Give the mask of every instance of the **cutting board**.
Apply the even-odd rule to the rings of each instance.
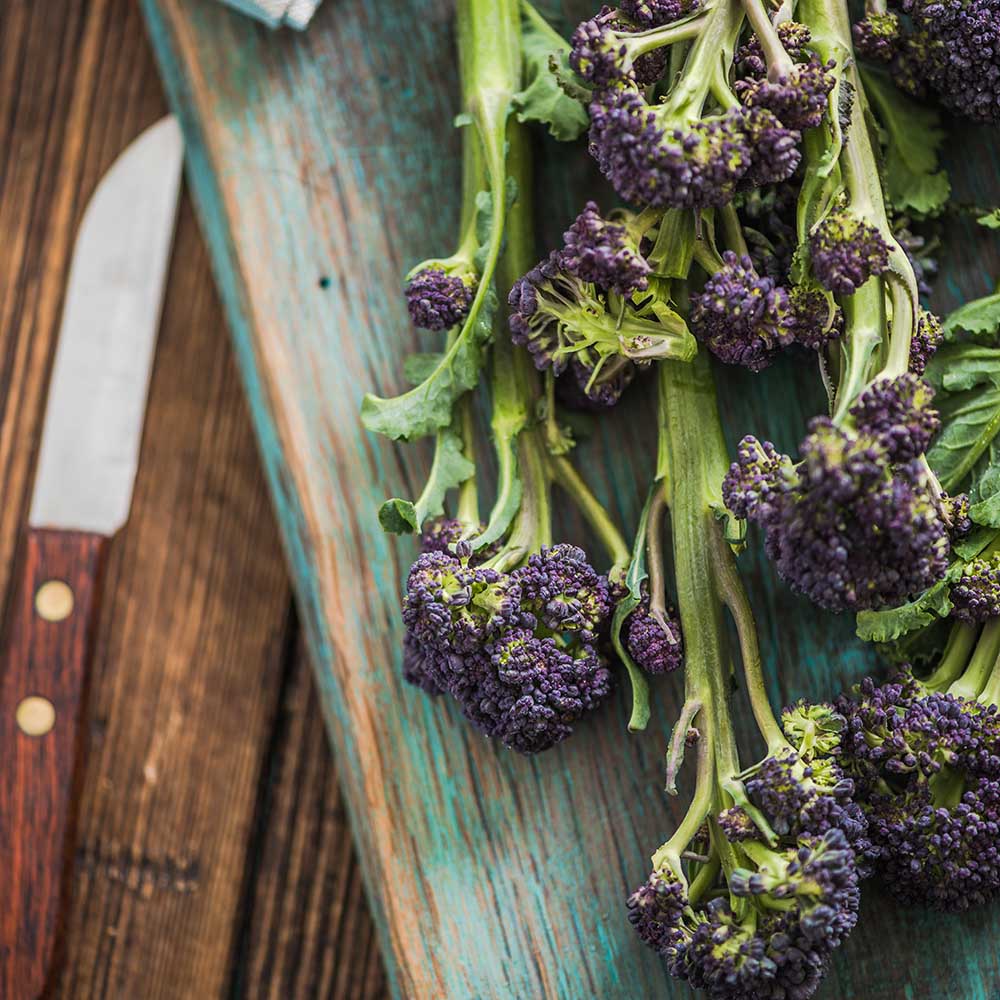
[[[427,348],[406,321],[400,278],[417,260],[449,251],[456,233],[460,161],[451,122],[457,108],[450,7],[436,0],[326,0],[306,34],[273,33],[207,0],[144,0],[144,9],[167,89],[188,143],[188,173],[236,346],[326,712],[328,726],[394,995],[406,998],[635,998],[690,995],[637,940],[625,920],[624,896],[648,874],[648,856],[670,832],[684,804],[663,794],[663,751],[682,685],[679,676],[655,682],[653,716],[644,734],[627,734],[627,685],[565,745],[530,760],[495,747],[466,727],[452,705],[430,699],[400,681],[399,599],[414,545],[382,535],[375,513],[385,495],[414,495],[430,457],[423,447],[399,448],[362,430],[357,413],[365,389],[389,395],[403,389],[401,360],[410,349]],[[835,963],[821,996],[879,1000],[932,997],[995,998],[999,988],[1000,907],[950,918],[895,907],[876,886],[868,886],[860,926]],[[761,625],[773,703],[832,695],[875,665],[870,652],[853,639],[851,620],[816,613],[770,576],[756,548],[740,559]],[[580,446],[580,461],[619,524],[634,525],[653,459],[650,386],[632,396]],[[799,438],[805,415],[819,411],[818,375],[781,364],[761,378],[720,373],[726,420],[733,434],[765,433],[787,448]],[[578,148],[569,158],[539,137],[540,245],[550,245],[574,214],[593,175]],[[965,222],[957,227],[965,270],[942,281],[941,303],[991,290],[988,259],[1000,276],[999,240]],[[982,195],[1000,173],[996,156],[962,178]],[[559,537],[581,538],[579,524],[566,522]]]

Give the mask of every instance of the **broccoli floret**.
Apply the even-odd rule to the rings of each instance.
[[[813,271],[818,281],[830,291],[840,295],[851,295],[871,277],[883,273],[889,266],[889,246],[877,227],[844,209],[830,214],[817,225],[809,237],[809,245]]]
[[[434,331],[446,330],[463,322],[467,316],[474,297],[475,287],[475,275],[470,273],[463,275],[449,273],[443,266],[429,265],[421,268],[411,275],[405,289],[406,302],[411,319],[416,326]]]
[[[976,637],[973,624],[956,624],[956,633],[969,632],[970,641],[951,645],[964,654],[964,660],[946,650],[937,669],[921,681],[909,669],[881,687],[867,677],[856,690],[854,698],[842,697],[836,704],[847,720],[840,761],[857,783],[858,799],[867,817],[877,868],[891,890],[902,902],[927,904],[943,910],[962,910],[994,900],[1000,890],[1000,724],[997,702],[1000,691],[1000,670],[996,666],[1000,640],[995,619]]]
[[[917,92],[923,84],[929,85],[943,105],[955,113],[982,123],[1000,123],[1000,0],[903,0],[900,7],[910,18],[912,30],[904,39],[894,70],[898,83]]]
[[[740,365],[756,372],[766,368],[780,350],[794,342],[794,318],[790,306],[788,292],[772,279],[758,275],[749,256],[738,257],[732,250],[723,254],[723,268],[711,276],[700,293],[692,298],[690,323],[695,336],[709,347],[714,355],[727,364]]]

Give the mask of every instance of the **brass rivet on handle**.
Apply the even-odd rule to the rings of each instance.
[[[20,729],[28,736],[42,736],[51,731],[55,723],[56,714],[53,704],[46,698],[39,696],[28,696],[19,703],[16,709],[15,718]]]
[[[74,595],[68,584],[61,580],[49,580],[42,584],[36,592],[34,602],[36,610],[40,617],[50,622],[57,622],[66,619],[72,612],[74,604]]]

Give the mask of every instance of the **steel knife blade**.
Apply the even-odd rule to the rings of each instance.
[[[50,976],[61,904],[70,872],[66,854],[72,832],[72,798],[81,773],[79,755],[90,637],[97,610],[106,543],[128,519],[138,460],[142,428],[180,187],[183,146],[177,121],[170,115],[148,128],[125,149],[100,181],[87,206],[75,241],[45,413],[23,554],[14,584],[0,654],[0,870],[5,881],[5,906],[0,909],[0,996],[8,1000],[33,1000],[43,993]]]

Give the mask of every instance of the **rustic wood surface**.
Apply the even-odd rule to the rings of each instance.
[[[385,988],[308,670],[303,661],[281,549],[205,248],[187,196],[181,204],[132,516],[108,552],[103,608],[95,636],[85,772],[66,931],[59,939],[66,963],[54,993],[58,997],[183,1000],[219,997],[381,997]],[[140,14],[131,0],[11,0],[0,7],[0,607],[11,609],[14,558],[23,559],[30,483],[68,266],[77,224],[100,175],[130,141],[167,110]]]
[[[193,0],[142,0],[169,94],[188,139],[190,178],[235,343],[286,547],[394,994],[403,997],[687,997],[630,931],[622,913],[624,893],[646,875],[648,854],[668,834],[680,806],[659,793],[663,744],[677,696],[677,683],[658,684],[652,725],[642,737],[626,737],[624,694],[564,746],[531,761],[495,750],[462,726],[453,708],[405,688],[399,678],[398,594],[413,548],[381,536],[375,517],[378,502],[418,481],[427,453],[394,447],[363,432],[356,415],[365,388],[388,394],[402,389],[401,354],[417,345],[396,290],[411,264],[452,246],[457,211],[458,157],[450,121],[457,110],[449,4],[443,0],[339,1],[322,4],[308,32],[269,34],[217,6]],[[997,996],[997,908],[947,920],[895,908],[874,888],[868,888],[861,927],[838,958],[821,996],[892,1000],[900,997]],[[763,629],[775,703],[802,695],[827,696],[872,666],[871,655],[853,640],[851,622],[814,613],[764,572],[757,552],[743,560]],[[620,522],[634,525],[638,498],[633,469],[649,450],[650,409],[633,396],[583,449],[600,495]],[[727,379],[723,392],[731,429],[796,438],[805,413],[818,411],[813,378],[769,390],[790,373],[782,366],[759,380]],[[547,229],[559,232],[578,210],[580,192],[548,154]],[[987,238],[965,226],[967,273],[949,276],[945,294],[985,290]],[[980,194],[990,165],[980,158]]]

